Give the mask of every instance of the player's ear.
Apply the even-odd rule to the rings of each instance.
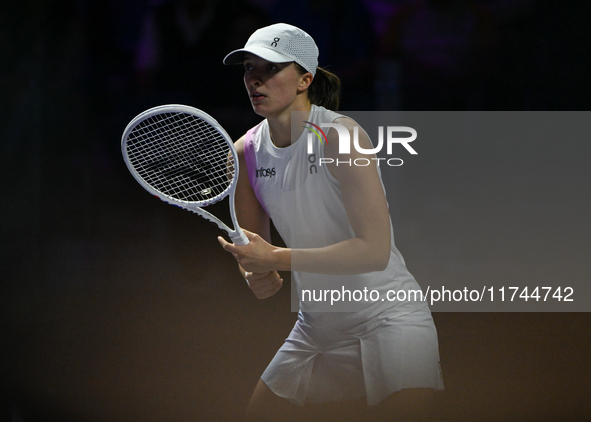
[[[313,80],[313,76],[311,73],[307,72],[302,75],[301,74],[300,82],[298,86],[298,92],[301,92],[305,90],[309,87]]]

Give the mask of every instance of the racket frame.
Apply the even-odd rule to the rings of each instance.
[[[189,106],[177,104],[168,104],[151,108],[141,113],[131,120],[123,132],[121,144],[123,158],[128,169],[137,182],[147,191],[166,203],[179,207],[195,213],[215,224],[222,230],[226,231],[234,244],[239,245],[248,245],[249,240],[240,227],[238,223],[235,211],[235,191],[239,173],[239,162],[236,150],[230,137],[221,125],[211,116],[201,110]],[[134,128],[142,122],[154,116],[166,113],[185,113],[202,119],[222,135],[227,144],[234,163],[234,173],[229,185],[223,192],[209,199],[196,202],[180,200],[165,194],[154,188],[142,178],[130,161],[127,151],[127,140]],[[230,216],[235,229],[231,228],[214,215],[202,208],[203,207],[220,201],[227,196],[229,197],[229,204]]]

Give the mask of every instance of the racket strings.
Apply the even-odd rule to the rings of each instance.
[[[175,199],[184,201],[212,203],[222,198],[229,187],[235,172],[234,159],[227,140],[217,129],[201,118],[186,113],[176,112],[169,112],[152,116],[141,122],[132,130],[127,139],[127,152],[130,162],[141,178],[155,189]]]

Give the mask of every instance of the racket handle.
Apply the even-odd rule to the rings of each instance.
[[[243,231],[239,228],[238,229],[235,237],[230,237],[233,243],[240,246],[248,244],[250,242],[248,238]]]

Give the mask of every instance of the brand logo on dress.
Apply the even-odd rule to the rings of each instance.
[[[316,164],[317,160],[316,155],[313,151],[313,143],[312,133],[308,133],[308,146],[307,144],[308,151],[309,173],[315,175],[318,171]],[[328,144],[327,136],[321,127],[305,120],[304,123],[311,125],[313,127],[304,126],[305,129],[308,129],[314,133],[319,140],[321,144],[323,143]],[[322,138],[319,133],[319,131],[322,135]]]
[[[262,168],[256,169],[256,176],[257,178],[262,177],[269,177],[271,178],[276,175],[276,171],[275,167],[271,168],[266,168],[260,167]]]

